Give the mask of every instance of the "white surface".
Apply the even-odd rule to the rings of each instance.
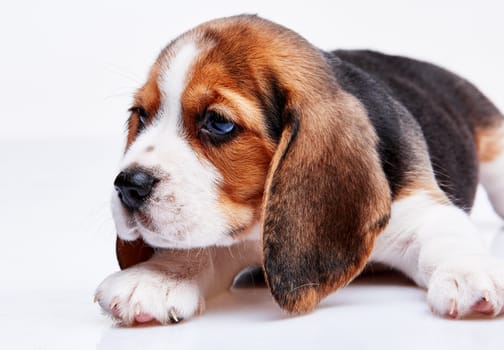
[[[114,254],[114,233],[109,208],[109,196],[123,142],[123,126],[132,91],[140,85],[158,50],[179,33],[206,19],[244,12],[255,12],[294,28],[322,48],[367,47],[424,58],[444,65],[468,77],[504,110],[502,2],[406,2],[310,1],[310,8],[302,1],[290,1],[288,5],[269,1],[256,1],[240,6],[237,1],[215,1],[198,4],[188,0],[181,2],[86,1],[79,4],[66,1],[1,2],[0,7],[0,161],[0,212],[3,250],[0,255],[0,349],[97,349],[242,348],[320,348],[399,349],[410,348],[471,349],[502,348],[504,320],[445,321],[430,314],[423,291],[396,277],[375,277],[357,282],[330,297],[312,314],[296,318],[285,317],[273,303],[266,290],[240,290],[213,300],[202,317],[176,326],[127,329],[114,328],[92,301],[94,289],[105,276],[117,269]],[[502,225],[481,195],[475,213],[478,225],[489,242]],[[494,250],[503,257],[504,235],[502,230],[494,242]]]

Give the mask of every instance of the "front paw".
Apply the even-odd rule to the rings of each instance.
[[[122,324],[127,326],[136,323],[143,323],[156,321],[162,324],[175,323],[188,318],[201,311],[203,307],[203,302],[198,285],[195,281],[173,279],[166,275],[149,269],[145,267],[138,266],[114,273],[103,281],[96,290],[95,299],[104,311]]]
[[[450,261],[437,267],[431,277],[429,284],[427,297],[433,311],[438,314],[453,318],[462,318],[476,314],[483,314],[494,317],[504,312],[504,262],[489,256],[465,256]]]

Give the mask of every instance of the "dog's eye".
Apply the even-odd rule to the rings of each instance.
[[[224,136],[229,134],[234,131],[236,127],[234,123],[226,119],[218,114],[214,112],[208,111],[205,115],[203,126],[203,129],[217,136]]]
[[[142,128],[147,124],[148,118],[147,112],[141,107],[137,107],[136,111],[138,115],[139,124]]]
[[[137,132],[139,132],[144,129],[148,121],[148,115],[146,111],[143,107],[133,107],[129,109],[130,112],[137,116],[138,120],[138,125]]]

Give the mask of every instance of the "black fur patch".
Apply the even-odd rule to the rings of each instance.
[[[405,175],[414,164],[410,158],[412,154],[410,140],[406,139],[401,131],[400,118],[407,120],[409,116],[404,116],[404,110],[398,106],[388,93],[386,88],[376,81],[365,72],[353,65],[341,60],[337,57],[333,55],[328,57],[338,82],[345,90],[353,95],[360,100],[366,109],[369,117],[379,137],[379,142],[378,149],[383,169],[387,177],[393,198],[405,184]]]
[[[470,83],[452,73],[431,64],[397,56],[390,56],[370,51],[347,51],[339,50],[327,54],[339,83],[363,103],[380,139],[379,151],[384,169],[394,194],[405,184],[405,175],[414,165],[410,156],[413,151],[411,145],[412,141],[404,137],[404,129],[416,123],[420,126],[427,144],[435,176],[440,187],[456,205],[466,210],[472,207],[477,184],[477,159],[474,142],[474,127],[479,126],[489,126],[493,121],[492,117],[499,113],[494,105]],[[409,112],[407,113],[397,107],[397,102]]]
[[[272,72],[267,72],[265,75],[265,79],[268,83],[268,90],[265,95],[261,93],[257,96],[260,102],[260,104],[265,120],[268,134],[272,140],[278,143],[283,129],[283,126],[285,122],[282,117],[284,113],[284,109],[286,104],[286,99],[285,92],[277,78]]]

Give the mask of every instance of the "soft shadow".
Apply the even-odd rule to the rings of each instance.
[[[208,301],[205,313],[213,316],[240,319],[240,322],[261,322],[279,320],[287,318],[286,314],[282,311],[274,301],[272,296],[267,288],[233,288],[232,290],[212,299]]]
[[[233,284],[233,288],[249,288],[262,287],[266,287],[266,283],[263,269],[259,266],[255,267],[248,268],[242,271],[238,274],[234,280]]]
[[[365,271],[352,282],[351,285],[372,285],[403,286],[416,286],[414,282],[406,276],[400,272],[396,270],[391,269],[387,267],[377,266],[375,267],[372,265],[365,269]]]

